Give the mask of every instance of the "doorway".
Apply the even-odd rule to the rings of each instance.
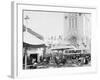
[[[38,54],[31,54],[30,57],[32,59],[36,59],[36,63],[38,60]]]

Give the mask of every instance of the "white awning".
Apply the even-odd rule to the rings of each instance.
[[[24,40],[22,40],[26,43],[28,43],[34,45],[45,44],[45,42],[39,39],[34,35],[31,34],[27,32],[23,32],[24,34],[23,33]]]
[[[65,45],[58,45],[60,46],[56,46],[51,49],[74,49],[74,47]]]

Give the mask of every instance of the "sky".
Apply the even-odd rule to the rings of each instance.
[[[43,36],[45,39],[46,40],[52,36],[57,36],[69,33],[71,32],[67,31],[68,29],[64,27],[71,27],[64,24],[68,24],[69,23],[65,23],[65,14],[67,13],[53,12],[39,11],[24,11],[24,25],[29,28],[30,28],[34,31]],[[78,23],[78,27],[79,31],[78,29],[79,34],[84,34],[80,32],[82,31],[86,34],[84,35],[90,38],[91,36],[91,31],[90,33],[91,26],[89,22],[91,22],[91,21],[88,22],[89,19],[90,21],[90,16],[89,14],[84,14],[85,16],[84,15],[85,23],[83,24],[84,30],[85,31],[83,31],[81,23],[80,24],[80,26]],[[26,18],[26,16],[27,16],[30,18],[26,20],[25,18]],[[65,30],[67,33],[64,33]],[[81,21],[77,21],[79,22]]]
[[[53,35],[58,35],[63,33],[64,26],[63,28],[64,24],[64,13],[52,12],[46,12],[40,11],[42,12],[38,11],[24,11],[24,18],[27,16],[30,18],[27,20],[24,19],[24,23],[25,25],[33,30],[38,33],[44,36],[45,37],[47,37]]]

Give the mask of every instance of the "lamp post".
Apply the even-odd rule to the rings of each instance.
[[[27,69],[27,51],[28,49],[26,45],[25,50],[25,69]],[[24,26],[26,29],[25,31],[27,31],[27,28],[26,28],[28,25],[28,20],[30,19],[29,16],[27,16],[24,18],[26,22],[26,27]]]

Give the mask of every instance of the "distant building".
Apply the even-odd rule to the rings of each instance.
[[[75,44],[78,44],[83,43],[83,42],[90,45],[90,43],[89,43],[91,39],[91,15],[90,14],[78,13],[65,13],[64,20],[64,35],[65,41],[69,42],[69,43],[77,45]]]

